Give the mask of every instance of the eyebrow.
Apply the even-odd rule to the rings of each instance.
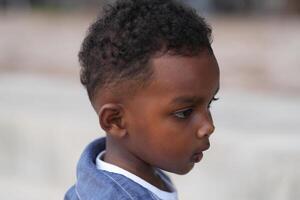
[[[204,98],[197,96],[191,96],[185,95],[187,96],[180,96],[175,98],[171,100],[170,104],[185,104],[198,103],[204,100]],[[219,87],[215,90],[214,96],[218,93],[219,89]]]

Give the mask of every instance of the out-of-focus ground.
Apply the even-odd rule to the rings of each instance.
[[[300,18],[284,16],[274,18],[270,17],[215,16],[207,18],[214,30],[214,40],[213,47],[221,69],[221,89],[219,94],[220,100],[211,106],[217,129],[211,139],[212,146],[203,159],[188,175],[182,176],[172,175],[181,200],[196,200],[200,199],[213,200],[293,200],[300,199],[300,79],[300,38]],[[0,18],[0,187],[0,199],[23,200],[62,199],[65,191],[75,182],[75,167],[80,154],[86,144],[103,134],[99,127],[97,119],[90,105],[85,91],[78,81],[79,66],[77,60],[77,54],[86,30],[94,15],[73,13],[56,15],[48,13],[1,13]]]

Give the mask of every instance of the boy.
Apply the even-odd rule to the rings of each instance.
[[[106,9],[103,17],[98,19],[90,28],[88,34],[83,43],[79,56],[81,67],[81,82],[86,88],[92,105],[98,115],[100,125],[106,133],[106,137],[96,140],[87,146],[80,159],[77,169],[77,183],[66,193],[65,200],[128,199],[157,199],[170,200],[177,199],[177,192],[170,180],[162,171],[163,170],[178,174],[187,174],[202,158],[203,152],[209,148],[209,136],[213,133],[214,128],[209,106],[214,99],[219,87],[219,69],[210,42],[211,30],[201,17],[197,16],[193,9],[172,0],[119,0],[113,5]]]

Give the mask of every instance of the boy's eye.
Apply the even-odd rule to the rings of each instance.
[[[211,103],[214,101],[220,100],[218,99],[220,98],[213,97],[213,99],[209,102],[208,107],[209,109],[211,107]]]
[[[174,113],[175,117],[182,119],[186,119],[187,118],[192,114],[193,110],[192,108],[188,108],[186,109],[180,110]]]

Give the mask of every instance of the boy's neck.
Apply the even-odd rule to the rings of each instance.
[[[166,191],[170,192],[170,190],[165,183],[156,172],[155,168],[122,148],[120,150],[119,145],[115,145],[113,144],[114,142],[107,138],[106,143],[106,152],[103,158],[105,162],[115,165],[141,178],[147,182],[164,191]]]

